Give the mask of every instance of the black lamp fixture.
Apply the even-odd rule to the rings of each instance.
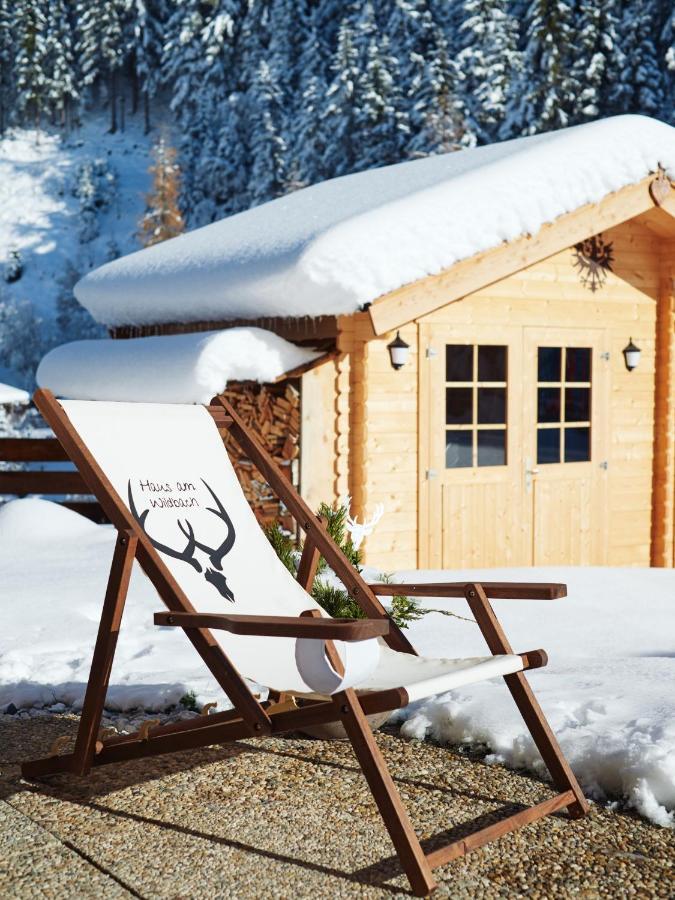
[[[641,355],[641,349],[634,344],[631,336],[629,342],[623,350],[623,353],[627,370],[630,371],[634,370],[639,364]]]
[[[411,346],[400,337],[400,332],[397,331],[396,337],[387,346],[390,356],[391,365],[395,370],[399,370],[407,363]]]

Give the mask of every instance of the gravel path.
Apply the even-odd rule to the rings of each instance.
[[[66,714],[25,719],[0,715],[0,897],[5,898],[218,898],[373,898],[410,896],[387,837],[347,743],[291,739],[254,740],[95,770],[86,781],[61,775],[39,785],[20,781],[18,762],[44,753],[56,736],[75,733],[77,718]],[[673,897],[675,878],[675,831],[658,828],[633,816],[594,807],[589,819],[572,823],[562,815],[550,816],[437,871],[440,897],[458,898]],[[407,742],[393,734],[379,732],[378,739],[420,836],[432,847],[435,837],[460,836],[463,823],[488,824],[494,818],[552,795],[548,785],[428,743]]]

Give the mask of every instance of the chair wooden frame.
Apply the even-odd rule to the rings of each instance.
[[[274,690],[266,701],[259,701],[210,632],[213,627],[241,634],[311,637],[324,641],[329,658],[338,669],[342,665],[332,640],[361,640],[379,635],[395,650],[414,654],[415,650],[381,605],[377,595],[393,595],[401,586],[367,584],[334,543],[321,520],[314,515],[260,443],[225,400],[217,398],[209,409],[221,433],[228,429],[294,517],[306,535],[297,579],[307,590],[312,584],[320,556],[324,557],[368,618],[356,620],[325,620],[310,612],[297,618],[197,613],[79,436],[55,397],[47,390],[37,390],[34,401],[118,533],[74,751],[23,763],[22,776],[32,779],[67,772],[86,776],[91,767],[232,741],[253,736],[275,735],[341,720],[412,889],[416,896],[426,896],[436,887],[432,870],[502,835],[565,807],[573,819],[587,814],[588,804],[521,670],[503,677],[559,792],[554,797],[431,852],[424,853],[365,716],[404,707],[409,699],[403,688],[358,694],[351,688],[324,700],[309,700],[300,707],[280,702]],[[233,704],[232,710],[177,723],[144,728],[139,733],[103,738],[99,736],[102,713],[133,563],[136,558],[168,609],[155,615],[156,624],[180,626]],[[514,653],[489,603],[489,599],[557,599],[567,595],[564,584],[449,583],[405,586],[407,595],[465,597],[493,655]],[[521,654],[524,670],[547,665],[546,652],[539,650]]]

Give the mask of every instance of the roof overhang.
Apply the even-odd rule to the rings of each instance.
[[[648,214],[645,224],[658,234],[675,238],[675,201],[670,183],[660,174],[653,175],[608,195],[599,202],[587,204],[542,226],[535,235],[526,235],[460,261],[441,272],[404,286],[375,300],[368,309],[375,335],[381,335],[471,294],[567,248],[592,235],[597,234],[631,219]]]

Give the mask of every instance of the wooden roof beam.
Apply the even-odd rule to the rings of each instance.
[[[651,175],[639,182],[608,195],[600,202],[587,204],[544,225],[533,235],[526,235],[460,261],[437,275],[428,276],[376,299],[368,310],[375,334],[380,335],[400,327],[410,321],[422,317],[451,302],[462,298],[563,250],[590,236],[601,232],[652,210],[671,218],[671,207],[675,210],[675,202],[671,200],[672,192],[660,201],[658,209],[650,188],[657,179],[662,192],[663,179]]]

